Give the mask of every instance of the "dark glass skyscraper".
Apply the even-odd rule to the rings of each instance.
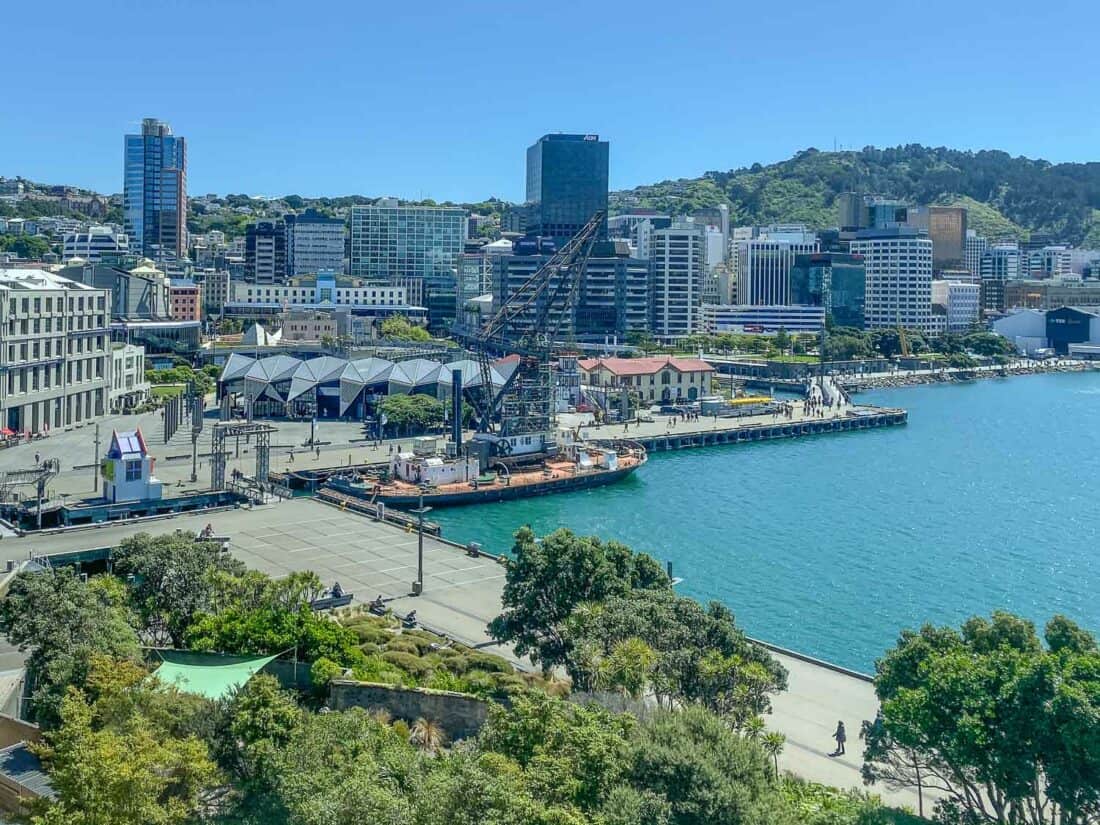
[[[125,135],[124,154],[124,223],[132,247],[155,259],[165,255],[183,258],[187,254],[186,142],[184,138],[173,136],[170,125],[148,117],[142,123],[141,135]]]
[[[600,141],[598,135],[567,134],[547,134],[527,149],[526,207],[528,211],[527,234],[548,236],[564,240],[578,233],[599,209],[606,213],[608,204],[609,146],[608,141]],[[599,238],[606,238],[606,216]]]
[[[843,253],[828,252],[796,255],[790,274],[791,305],[823,306],[833,325],[862,329],[865,324],[866,272],[863,256]]]

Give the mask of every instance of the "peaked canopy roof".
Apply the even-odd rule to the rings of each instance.
[[[172,660],[169,653],[165,651],[166,658],[153,674],[163,683],[176,686],[180,691],[199,695],[212,700],[217,700],[228,696],[247,682],[257,672],[265,667],[277,657],[273,656],[251,659],[225,664],[208,664],[188,663]]]

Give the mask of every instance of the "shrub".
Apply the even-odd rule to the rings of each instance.
[[[514,670],[511,664],[503,658],[495,655],[478,652],[473,652],[468,657],[470,668],[489,672],[504,673],[512,673]]]
[[[470,668],[469,660],[464,656],[460,654],[442,658],[442,666],[454,673],[460,675],[466,673]]]
[[[411,655],[418,656],[421,651],[415,642],[404,640],[400,636],[395,636],[385,643],[384,647],[386,651],[390,651],[406,653]]]
[[[471,670],[464,676],[463,681],[465,688],[465,692],[481,696],[488,696],[492,694],[495,688],[491,675],[483,671],[475,670]]]
[[[434,671],[428,681],[423,686],[431,689],[458,692],[465,692],[465,685],[462,679],[458,676],[444,669],[440,669]]]
[[[431,665],[413,654],[397,651],[387,651],[382,654],[381,658],[405,672],[418,681],[426,678],[431,673]]]
[[[360,681],[413,686],[414,682],[409,674],[392,663],[387,661],[378,655],[366,656],[365,662],[353,670],[354,678]]]
[[[356,635],[359,643],[369,643],[381,646],[385,644],[395,636],[393,634],[380,627],[373,625],[358,623],[347,627]]]
[[[381,647],[373,643],[367,642],[359,645],[359,650],[365,655],[369,657],[377,654],[381,651]]]
[[[326,657],[322,657],[313,662],[310,672],[311,680],[314,687],[319,690],[325,688],[332,679],[340,678],[344,672],[344,668]]]

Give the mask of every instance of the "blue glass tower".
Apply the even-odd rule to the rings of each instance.
[[[125,228],[133,245],[148,257],[159,258],[164,256],[185,257],[187,250],[186,144],[184,138],[173,136],[170,125],[147,117],[142,123],[141,135],[125,135],[123,208]]]
[[[547,134],[527,149],[526,207],[528,211],[527,234],[553,237],[563,241],[578,233],[599,209],[606,213],[608,203],[609,163],[609,143],[592,134]],[[606,216],[599,237],[606,238]]]

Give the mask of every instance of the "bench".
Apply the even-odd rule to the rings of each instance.
[[[354,595],[349,593],[345,593],[339,596],[326,596],[313,600],[310,604],[311,610],[318,611],[329,610],[350,605]]]

